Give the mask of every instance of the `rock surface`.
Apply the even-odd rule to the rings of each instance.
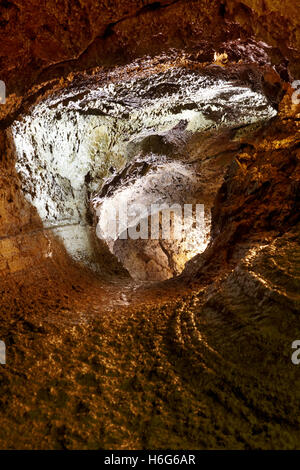
[[[150,0],[117,1],[89,0],[79,1],[63,0],[59,4],[54,0],[50,0],[43,4],[36,0],[24,2],[20,0],[1,1],[2,18],[0,28],[2,77],[8,84],[9,93],[22,92],[26,86],[52,78],[59,78],[64,74],[77,69],[85,70],[104,62],[111,64],[146,54],[154,54],[169,47],[182,48],[196,44],[205,38],[207,46],[213,42],[217,48],[226,40],[255,36],[278,49],[273,59],[279,63],[285,57],[291,60],[293,68],[299,74],[298,64],[299,60],[299,4],[288,0],[194,0],[190,1],[178,0],[160,0],[159,2]],[[213,54],[203,60],[210,61],[214,55]]]
[[[300,110],[289,82],[299,77],[299,3],[286,0],[253,0],[129,2],[79,1],[45,2],[0,1],[1,76],[8,84],[8,103],[0,108],[0,338],[7,344],[7,363],[0,373],[0,447],[4,449],[295,449],[299,448],[299,370],[291,361],[291,343],[299,337],[299,126]],[[103,116],[77,112],[86,95],[78,95],[95,80],[108,90],[105,99],[112,98],[108,83],[128,83],[134,79],[140,93],[159,76],[164,80],[180,68],[187,68],[186,75],[235,76],[238,81],[247,82],[252,96],[264,97],[262,111],[276,108],[279,114],[258,128],[227,129],[225,133],[205,132],[184,142],[186,154],[181,154],[182,133],[176,131],[176,139],[164,128],[166,112],[155,121],[152,113],[150,127],[157,123],[154,135],[142,135],[141,124],[128,149],[130,159],[139,151],[143,157],[162,148],[169,159],[177,148],[176,163],[196,165],[200,184],[212,209],[211,240],[206,250],[190,260],[180,277],[161,283],[134,283],[100,240],[93,238],[93,258],[97,252],[100,274],[73,262],[60,239],[46,223],[76,216],[76,223],[86,218],[85,193],[74,200],[65,196],[73,191],[77,198],[83,181],[89,191],[99,191],[103,173],[95,180],[88,175],[92,165],[76,155],[76,125],[101,121]],[[59,120],[56,114],[59,107],[70,114],[69,143],[62,132],[62,141],[67,147],[68,165],[50,151],[58,134]],[[10,125],[31,131],[19,138],[25,143],[25,154],[17,154]],[[114,104],[107,114],[133,112],[135,95],[130,94],[131,103]],[[104,185],[100,197],[113,197],[115,187],[125,179]],[[49,205],[34,204],[34,189],[43,190]],[[101,129],[95,139],[107,146],[106,130]],[[96,110],[90,98],[81,111]],[[34,121],[33,116],[36,109],[46,111]],[[74,246],[77,238],[71,230],[70,245]],[[53,109],[46,107],[53,99],[57,100]],[[45,123],[55,123],[51,133]],[[114,166],[126,163],[115,159]],[[105,176],[112,165],[107,162]],[[241,118],[248,112],[245,106]]]
[[[103,84],[103,77],[96,75],[82,86],[71,87],[41,102],[27,115],[13,125],[12,129],[17,155],[16,167],[22,182],[22,189],[28,201],[36,207],[45,227],[51,227],[74,259],[85,261],[96,270],[94,244],[90,236],[88,204],[89,199],[111,173],[123,172],[124,164],[139,155],[159,154],[163,158],[200,161],[209,155],[209,149],[204,146],[218,141],[218,154],[222,149],[220,141],[231,133],[237,146],[239,138],[235,129],[242,128],[247,132],[248,127],[262,125],[277,114],[265,94],[262,83],[263,71],[253,71],[244,67],[223,71],[213,67],[206,72],[193,70],[192,65],[174,67],[162,56],[155,60],[160,64],[157,71],[149,76],[150,68],[148,63],[141,62],[142,76],[134,76],[134,65],[128,66],[127,79],[121,82],[116,71],[111,72]],[[153,171],[136,183],[140,189],[134,187],[118,193],[120,197],[129,204],[138,203],[148,204],[198,202],[207,206],[206,210],[208,218],[213,196],[189,200],[189,194],[196,192],[196,181],[193,189],[188,182],[188,170],[181,169],[181,181],[176,182],[176,163],[166,162],[156,177]],[[155,279],[163,279],[179,273],[184,268],[184,263],[196,253],[195,235],[191,234],[193,249],[189,250],[181,242],[182,250],[176,245],[172,262],[176,268],[171,268],[166,258],[164,272]],[[165,258],[170,248],[151,243],[158,252],[152,259]],[[169,182],[164,195],[163,172],[174,173],[174,180]],[[185,191],[178,199],[179,189],[172,190],[172,186],[184,188],[185,173],[187,179]],[[105,199],[106,207],[115,206],[117,202]],[[206,243],[199,239],[199,252],[204,250]],[[125,265],[127,269],[133,263],[130,255]],[[101,214],[102,223],[106,223],[107,216]],[[130,196],[130,192],[140,192],[139,196]],[[201,175],[203,169],[198,165],[197,171]],[[140,248],[138,258],[142,265]],[[145,259],[149,259],[149,248]],[[148,276],[141,275],[145,281]]]

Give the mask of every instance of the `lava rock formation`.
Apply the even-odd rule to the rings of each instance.
[[[292,0],[146,0],[123,1],[85,0],[75,1],[0,0],[0,79],[6,83],[6,104],[0,104],[0,340],[6,344],[6,364],[0,364],[0,449],[299,449],[299,369],[291,362],[292,342],[300,337],[299,248],[300,153],[299,138],[300,104],[296,87],[300,82],[300,5]],[[112,240],[107,236],[111,211],[122,201],[146,204],[146,213],[131,218],[123,230],[148,220],[153,203],[204,204],[204,223],[177,240]]]

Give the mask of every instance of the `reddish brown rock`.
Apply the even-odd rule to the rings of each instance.
[[[288,81],[299,77],[299,3],[293,0],[93,1],[86,0],[70,1],[0,0],[0,78],[7,83],[8,98],[6,106],[0,106],[0,337],[7,345],[7,365],[1,365],[0,386],[0,448],[5,449],[217,449],[297,449],[299,445],[298,395],[299,371],[291,362],[291,342],[299,337],[299,107]],[[29,111],[30,106],[54,92],[60,94],[69,87],[75,90],[89,81],[89,74],[106,78],[106,72],[119,65],[109,76],[112,81],[114,73],[126,81],[133,70],[148,77],[164,68],[167,61],[170,69],[180,66],[226,74],[228,69],[247,75],[254,88],[259,85],[279,114],[264,126],[246,134],[239,128],[216,140],[212,136],[197,143],[199,153],[214,159],[222,170],[217,175],[220,189],[213,201],[212,241],[204,253],[191,260],[180,277],[163,283],[140,285],[129,280],[122,268],[100,242],[96,240],[101,275],[73,262],[56,236],[44,228],[35,208],[25,199],[15,167],[16,156],[9,126]],[[143,70],[143,60],[137,58],[148,55],[148,70]],[[163,59],[152,58],[159,52]]]

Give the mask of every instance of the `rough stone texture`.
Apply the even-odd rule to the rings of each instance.
[[[104,60],[111,64],[115,61],[147,53],[157,53],[163,47],[183,47],[195,43],[204,37],[207,41],[214,36],[215,44],[226,36],[230,38],[234,30],[226,20],[232,19],[241,25],[245,35],[253,34],[276,47],[296,64],[300,57],[293,52],[299,50],[300,40],[298,31],[300,12],[298,2],[265,0],[213,0],[165,0],[157,2],[140,0],[126,1],[81,0],[81,1],[62,0],[58,2],[50,0],[43,4],[38,0],[30,0],[25,3],[20,0],[7,1],[3,0],[1,4],[1,67],[3,78],[9,85],[9,92],[24,89],[24,76],[28,85],[49,76],[60,77],[65,70],[73,71],[78,65],[83,69],[97,65]]]
[[[299,105],[294,105],[291,100],[291,92],[285,95],[279,109],[279,116],[270,127],[249,139],[245,138],[244,147],[230,166],[215,203],[212,216],[212,226],[213,250],[209,247],[204,256],[207,261],[212,257],[215,265],[218,259],[223,263],[230,263],[232,257],[239,253],[238,244],[251,240],[264,240],[264,236],[269,237],[281,235],[299,222]],[[196,270],[202,271],[202,260],[192,260]],[[236,250],[230,249],[233,244]],[[193,269],[191,264],[187,269]]]
[[[87,203],[91,197],[96,202],[95,192],[109,175],[114,174],[115,181],[120,179],[117,196],[99,199],[106,213],[101,209],[99,226],[106,223],[110,226],[110,210],[118,206],[121,199],[128,204],[193,203],[205,204],[207,217],[218,187],[217,182],[220,178],[220,169],[214,163],[210,163],[210,174],[199,164],[190,167],[178,164],[179,160],[198,162],[228,149],[238,147],[240,128],[246,133],[262,125],[276,115],[272,96],[265,96],[264,76],[269,66],[260,68],[232,66],[225,70],[216,66],[201,69],[198,62],[187,61],[184,57],[177,57],[177,66],[163,56],[158,56],[153,59],[158,64],[156,70],[151,71],[152,63],[140,61],[141,73],[136,73],[135,63],[127,66],[127,78],[121,81],[118,75],[119,69],[111,71],[104,79],[103,74],[98,74],[51,96],[37,104],[28,115],[24,116],[12,126],[17,157],[16,168],[19,174],[26,199],[36,207],[45,227],[51,227],[74,259],[85,261],[96,270],[94,243],[91,239],[90,216]],[[191,231],[188,240],[174,244],[173,255],[169,261],[166,257],[171,245],[153,243],[153,258],[149,263],[159,265],[159,256],[165,260],[162,274],[153,277],[158,280],[180,273],[186,261],[204,249],[207,243],[200,235],[197,247],[196,234]],[[160,170],[152,171],[131,182],[131,188],[121,176],[127,171],[123,167],[126,162],[130,162],[140,155],[154,160]],[[117,250],[123,261],[129,255],[125,265],[133,274],[136,255],[127,253],[123,243]],[[141,243],[137,262],[142,266],[141,255]],[[149,258],[150,246],[145,251],[144,260]],[[141,273],[142,269],[138,269],[141,279],[145,280],[149,277]],[[264,57],[264,49],[257,45],[257,50]],[[175,175],[168,183],[165,174]],[[207,196],[208,190],[214,185],[214,192]],[[205,185],[199,181],[205,179]]]
[[[299,79],[299,65],[300,35],[299,31],[300,15],[300,5],[298,1],[293,2],[289,0],[244,0],[240,1],[232,0],[227,0],[224,2],[225,8],[225,17],[231,18],[242,26],[247,33],[263,40],[271,46],[274,46],[273,57],[274,63],[277,63],[280,69],[280,62],[285,63],[284,58],[289,59],[292,73]],[[280,55],[282,56],[281,62]]]
[[[0,448],[154,449],[175,448],[297,449],[300,439],[299,404],[299,369],[291,363],[291,343],[299,337],[299,127],[300,109],[291,102],[292,89],[281,81],[299,73],[299,4],[294,1],[178,1],[168,6],[162,1],[149,8],[144,2],[46,2],[37,15],[37,2],[1,1],[1,78],[7,81],[10,96],[6,107],[1,106],[0,167],[0,264],[1,268],[0,337],[7,345],[7,366],[1,366],[0,385]],[[215,59],[216,64],[225,68],[240,60],[262,65],[273,61],[278,71],[266,70],[261,84],[275,106],[286,91],[278,115],[270,125],[246,135],[239,131],[239,148],[234,150],[227,139],[220,157],[229,167],[213,208],[211,244],[203,254],[191,261],[179,279],[142,287],[125,279],[107,251],[102,251],[102,265],[107,267],[106,280],[73,263],[55,236],[50,239],[35,210],[24,197],[15,168],[15,156],[11,138],[4,129],[32,105],[54,90],[60,92],[86,78],[66,74],[102,64],[107,56],[109,66],[144,53],[151,55],[170,46],[194,48],[189,53],[204,67]],[[216,155],[216,140],[207,138],[198,144],[211,157]],[[271,44],[272,48],[254,43],[252,35]]]
[[[42,231],[42,224],[35,209],[25,199],[21,189],[21,182],[14,167],[15,157],[15,150],[12,138],[8,132],[2,135],[1,146],[2,159],[0,163],[1,172],[0,173],[0,267],[1,276],[22,271],[43,262],[47,252],[48,242]]]

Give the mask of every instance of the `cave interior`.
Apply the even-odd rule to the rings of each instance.
[[[46,2],[0,1],[1,75],[7,94],[0,102],[0,337],[6,348],[6,357],[0,365],[0,449],[298,449],[300,440],[299,373],[291,358],[291,343],[300,336],[299,310],[299,204],[300,38],[299,34],[300,4],[291,0],[215,0],[107,1],[97,0]],[[170,231],[164,232],[164,221],[170,217]]]

